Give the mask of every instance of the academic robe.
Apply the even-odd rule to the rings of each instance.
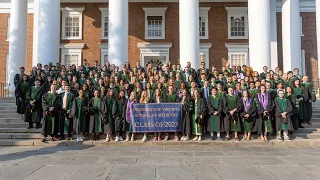
[[[90,112],[90,119],[89,130],[89,134],[96,133],[101,133],[103,132],[102,127],[102,119],[101,121],[102,107],[103,103],[101,98],[97,98],[93,97],[89,102]]]
[[[115,127],[116,109],[116,101],[114,97],[107,97],[103,103],[102,108],[102,112],[104,121],[104,125],[105,133],[110,134],[115,131]]]
[[[213,97],[211,94],[207,100],[208,113],[209,115],[207,130],[209,132],[224,132],[222,117],[223,110],[222,105],[223,105],[222,98],[218,96]],[[215,110],[216,111],[219,113],[216,115],[214,115]]]
[[[255,103],[253,99],[249,98],[245,99],[243,98],[242,97],[238,103],[239,111],[239,115],[242,120],[242,124],[243,126],[242,128],[244,132],[251,132],[253,127],[253,125],[257,111]],[[247,114],[250,116],[247,118],[243,117]]]
[[[26,96],[26,102],[28,103],[27,108],[25,112],[25,122],[38,123],[40,123],[43,116],[42,107],[42,94],[41,87],[32,86]],[[34,106],[31,106],[29,102],[35,100]]]
[[[286,97],[290,102],[292,106],[292,112],[291,119],[292,125],[294,130],[298,130],[299,128],[299,101],[298,103],[297,98],[295,94],[289,94],[291,95],[286,94]]]
[[[238,112],[239,112],[237,105],[240,100],[240,98],[239,97],[234,95],[232,96],[231,96],[227,94],[227,95],[224,96],[223,105],[223,111],[225,115],[224,122],[224,128],[225,132],[229,132],[232,131],[237,132],[241,132],[241,123]],[[231,116],[229,111],[231,111],[232,110],[236,108],[238,109],[234,112],[233,116]]]
[[[201,98],[197,99],[199,100],[192,99],[191,101],[192,105],[190,106],[194,107],[192,109],[191,116],[192,130],[192,134],[197,135],[202,135],[203,131],[204,132],[206,124],[205,119],[206,121],[207,111],[207,104],[205,100]],[[202,115],[202,119],[200,119],[200,115]]]
[[[127,103],[127,99],[124,97],[122,98],[118,98],[116,101],[116,113],[115,128],[115,132],[121,132],[123,131],[123,127],[125,119],[125,112]]]
[[[22,81],[18,86],[18,94],[15,96],[18,98],[17,109],[17,113],[20,114],[25,114],[26,109],[27,105],[27,101],[26,100],[27,94],[29,91],[29,89],[30,87],[28,82]],[[21,101],[18,99],[21,98]]]
[[[60,94],[62,108],[61,111],[59,118],[60,128],[60,136],[63,136],[64,133],[67,132],[69,137],[72,135],[73,121],[73,120],[70,115],[71,113],[71,109],[75,99],[75,95],[74,94],[70,92],[67,94],[65,107],[63,107],[64,105],[64,97],[66,94],[66,92]],[[69,110],[69,114],[68,112]]]
[[[314,92],[313,87],[309,82],[305,82],[307,83],[302,83],[302,86],[305,88],[308,93],[308,100],[306,101],[305,102],[306,111],[307,115],[307,120],[311,120],[312,116],[312,102],[315,102],[316,101],[316,97]]]
[[[85,123],[89,121],[90,112],[89,107],[89,100],[87,97],[79,98],[81,97],[76,97],[73,103],[73,105],[71,109],[71,117],[73,117],[73,132],[74,134],[85,133],[88,125],[88,123]]]
[[[273,130],[271,122],[271,118],[272,114],[271,113],[273,109],[273,101],[271,100],[271,96],[267,93],[265,93],[264,97],[263,95],[259,93],[258,95],[258,99],[256,100],[257,114],[255,124],[253,131],[253,132],[257,132],[257,134],[261,134],[265,132],[269,132],[269,133],[273,132]],[[267,111],[267,115],[265,117],[264,115],[264,111]]]
[[[183,98],[181,97],[179,102],[181,102],[182,104],[182,118],[181,127],[181,131],[183,135],[191,135],[191,117],[192,107],[193,109],[190,99],[189,95],[188,98],[187,96],[184,102],[183,102]]]
[[[276,112],[275,110],[276,124],[276,130],[283,130],[287,131],[289,130],[293,130],[292,122],[291,120],[292,110],[292,106],[289,100],[285,98],[281,99],[279,97],[275,99],[275,104]],[[281,115],[283,112],[287,112],[286,120],[284,120],[281,116]]]
[[[295,96],[296,94],[297,99],[302,98],[303,98],[303,100],[299,102],[299,121],[302,122],[308,119],[308,116],[305,104],[309,99],[308,98],[308,92],[303,86],[299,86],[301,87],[293,88],[294,92]]]
[[[48,92],[49,93],[45,93],[42,98],[42,108],[44,112],[44,118],[42,128],[42,136],[43,134],[46,138],[47,135],[57,135],[57,134],[59,130],[59,117],[62,104],[61,96],[56,93],[57,92],[52,93]],[[54,110],[50,112],[49,109],[51,107],[55,108],[54,109]]]
[[[168,94],[164,95],[164,102],[170,103],[174,103],[179,101],[178,96],[174,93],[172,94]]]

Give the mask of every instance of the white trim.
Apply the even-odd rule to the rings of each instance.
[[[235,54],[244,53],[246,57],[246,65],[248,66],[250,65],[249,60],[249,46],[248,44],[234,43],[226,43],[225,46],[228,50],[228,61],[231,66],[232,66],[231,57],[232,54]]]
[[[101,12],[101,39],[109,39],[107,38],[109,37],[104,35],[105,29],[105,17],[108,17],[109,16],[109,12],[107,7],[106,9],[105,7],[103,8],[99,8],[99,9]],[[108,21],[109,23],[109,20]]]
[[[300,29],[301,33],[302,38],[304,36],[303,31],[303,20],[301,15],[300,18],[300,25],[301,31]]]
[[[8,16],[7,19],[7,28],[6,37],[6,41],[9,41],[10,33],[9,34],[10,30],[10,16]]]
[[[106,43],[98,43],[100,50],[100,62],[101,66],[104,66],[105,62],[104,61],[104,57],[105,55],[108,56],[108,44]]]
[[[82,14],[85,8],[86,7],[73,8],[67,7],[59,9],[62,11],[62,18],[61,29],[62,35],[61,39],[64,40],[81,40],[83,35],[83,16]],[[79,19],[79,36],[77,37],[66,37],[65,34],[65,19],[69,17],[78,17]]]
[[[209,50],[212,46],[212,44],[210,43],[200,43],[199,56],[202,52],[205,56],[205,62],[206,68],[209,68],[210,67],[209,63],[209,59],[210,55]]]
[[[79,67],[82,63],[82,50],[85,46],[85,44],[83,43],[69,43],[67,44],[62,44],[60,45],[61,51],[61,64],[64,65],[65,65],[65,56],[68,55],[78,55],[78,65]]]
[[[300,73],[303,75],[307,74],[306,73],[306,61],[305,54],[305,50],[301,50],[301,68]]]
[[[166,64],[167,64],[169,60],[170,50],[171,46],[172,48],[172,44],[171,42],[169,43],[138,43],[137,46],[140,50],[140,62],[143,67],[145,67],[144,58],[146,56],[165,56],[166,58]]]
[[[145,12],[145,39],[165,39],[165,27],[166,23],[165,18],[165,13],[167,9],[167,7],[143,7],[143,9]],[[162,36],[158,37],[152,36],[148,36],[148,24],[147,17],[149,16],[162,16]]]
[[[205,36],[200,36],[200,39],[209,39],[209,23],[208,19],[209,17],[208,13],[211,8],[212,7],[200,7],[200,11],[199,16],[201,17],[205,17]]]
[[[248,7],[225,7],[226,11],[227,9],[228,16],[227,14],[228,30],[228,39],[248,39],[249,35],[248,17]],[[239,17],[244,16],[245,26],[245,36],[231,36],[231,22],[230,18],[234,16],[235,17]]]

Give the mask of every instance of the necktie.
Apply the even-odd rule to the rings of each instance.
[[[63,109],[66,109],[67,103],[67,98],[68,94],[66,92],[63,99]]]

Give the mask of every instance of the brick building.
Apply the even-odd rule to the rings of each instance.
[[[317,87],[318,81],[317,42],[316,29],[316,0],[189,0],[49,0],[0,0],[0,82],[12,82],[14,76],[20,66],[26,66],[29,71],[36,63],[60,62],[66,65],[74,64],[80,65],[85,58],[90,63],[98,59],[103,65],[106,60],[119,66],[128,60],[133,66],[137,60],[144,66],[149,62],[166,64],[169,60],[175,64],[180,63],[184,66],[187,61],[191,61],[193,66],[198,66],[200,61],[204,61],[208,67],[214,66],[220,69],[227,61],[232,65],[241,65],[245,64],[251,66],[256,70],[261,70],[264,64],[273,69],[278,66],[286,71],[297,67],[301,69],[302,73],[309,75]]]

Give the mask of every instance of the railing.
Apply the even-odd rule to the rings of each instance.
[[[8,83],[1,83],[0,81],[0,98],[6,98],[10,96],[9,92],[10,84]]]

